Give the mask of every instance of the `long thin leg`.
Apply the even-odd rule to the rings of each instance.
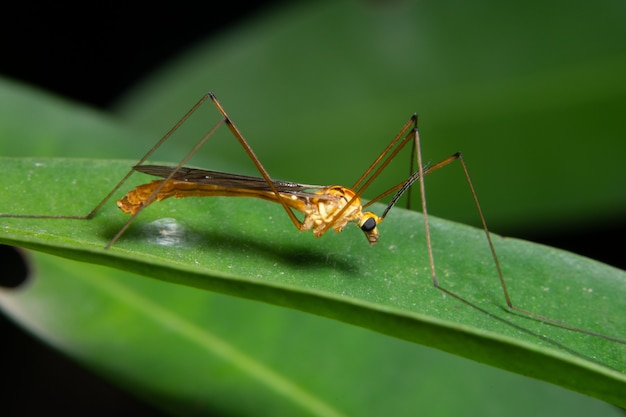
[[[195,153],[214,133],[224,122],[242,146],[265,180],[274,193],[296,227],[300,229],[302,224],[284,201],[268,173],[250,146],[226,112],[213,93],[209,92],[189,111],[181,122],[177,122],[176,129],[209,97],[223,117],[188,153],[171,172],[151,194],[144,203],[109,242],[104,249],[108,249],[118,240],[144,208],[151,203],[169,180],[173,178],[176,174],[188,161]],[[157,145],[151,149],[148,155],[152,153],[165,140],[161,139]],[[147,159],[146,155],[137,165],[139,165]],[[168,133],[167,137],[172,134]]]
[[[213,127],[208,133],[203,136],[200,140],[172,171],[168,177],[153,191],[146,201],[130,218],[107,244],[104,249],[109,249],[118,240],[134,221],[141,211],[155,199],[163,187],[183,166],[200,147],[209,139],[222,124],[226,124],[244,149],[270,187],[296,227],[301,230],[302,223],[284,201],[268,173],[254,153],[252,149],[226,112],[213,93],[209,92],[205,95],[169,130],[134,166],[142,165],[155,151],[177,131],[206,100],[210,98],[223,117]],[[113,195],[129,178],[136,170],[132,168],[98,204],[87,215],[62,215],[0,214],[1,217],[68,219],[90,219],[110,200]]]
[[[579,328],[557,320],[552,319],[518,307],[513,304],[500,265],[491,236],[488,230],[485,218],[466,164],[461,153],[456,153],[436,164],[425,169],[422,161],[421,146],[418,129],[414,128],[414,135],[416,145],[418,171],[407,180],[404,186],[398,192],[384,213],[385,215],[405,189],[409,188],[414,181],[419,181],[421,200],[421,206],[423,215],[427,247],[433,285],[438,289],[464,303],[470,305],[465,299],[440,285],[437,277],[431,239],[427,208],[424,176],[429,173],[458,160],[461,164],[478,212],[488,243],[507,306],[512,310],[537,320],[570,330],[626,344],[626,340]]]
[[[0,214],[0,217],[36,218],[65,219],[83,219],[87,220],[93,218],[94,216],[123,184],[127,181],[134,171],[132,167],[128,172],[113,188],[88,214],[82,215],[39,215],[25,214]],[[205,95],[152,147],[135,165],[140,165],[148,159],[164,142],[168,140],[177,129],[203,104],[209,96]]]
[[[344,214],[369,186],[412,138],[411,134],[405,136],[406,131],[412,131],[411,128],[415,129],[417,125],[417,116],[415,113],[405,124],[398,133],[387,146],[370,165],[351,188],[355,195],[345,205],[345,206],[334,215],[333,220],[328,222],[321,233],[326,232],[335,222],[335,220],[341,218]],[[374,202],[391,193],[397,188],[401,187],[405,183],[401,183],[375,198]]]
[[[214,104],[223,116],[224,120],[228,127],[239,142],[255,165],[257,169],[263,177],[276,196],[295,226],[300,230],[302,226],[302,223],[288,206],[281,196],[264,166],[262,164],[250,146],[226,112],[213,93],[208,93]]]
[[[166,179],[156,188],[142,205],[128,220],[117,233],[108,243],[105,247],[106,251],[117,241],[133,222],[143,209],[152,202],[167,183],[193,155],[224,122],[223,118],[214,125],[214,126],[192,149],[179,163],[172,171]],[[139,165],[147,159],[144,156],[136,166]],[[154,147],[150,152],[151,154],[154,150]],[[128,178],[129,174],[124,178]],[[132,169],[131,173],[135,171]]]
[[[354,191],[367,189],[367,187],[389,163],[411,138],[411,137],[407,135],[402,139],[402,138],[409,129],[417,127],[417,116],[415,113],[405,124],[398,133],[387,146],[370,165],[351,188]],[[380,164],[383,159],[396,145],[401,138],[401,141],[392,153],[384,161],[373,174],[370,173]],[[371,178],[362,185],[361,184],[368,176]]]

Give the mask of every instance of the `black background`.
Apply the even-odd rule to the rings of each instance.
[[[31,84],[60,95],[104,109],[115,101],[129,86],[195,42],[244,24],[256,15],[280,6],[284,1],[261,1],[254,4],[234,2],[206,4],[206,11],[198,14],[197,3],[192,6],[181,2],[176,2],[176,8],[164,7],[149,2],[149,8],[138,10],[108,3],[106,8],[93,4],[87,9],[65,7],[54,2],[38,4],[28,3],[3,7],[3,22],[0,26],[2,53],[0,60],[0,75]],[[121,412],[142,416],[157,416],[161,414],[80,367],[57,352],[43,345],[6,318],[0,315],[3,414],[8,415],[38,415],[42,413],[62,412],[66,415],[108,415]],[[622,268],[626,267],[622,246],[618,243],[611,246],[599,243],[618,241],[626,230],[626,223],[573,229],[569,235],[526,235],[519,233],[514,236],[569,250]],[[4,261],[9,254],[3,247],[0,255]]]

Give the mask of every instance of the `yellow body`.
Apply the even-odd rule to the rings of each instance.
[[[374,245],[378,240],[378,230],[376,226],[380,220],[377,216],[369,212],[362,212],[362,207],[360,199],[355,197],[355,193],[348,188],[340,186],[331,186],[322,188],[312,193],[299,193],[279,192],[277,196],[276,192],[264,190],[226,187],[218,185],[204,184],[190,181],[170,180],[163,184],[165,180],[158,180],[141,185],[127,193],[127,195],[117,202],[119,208],[126,213],[134,214],[143,206],[147,206],[155,200],[160,201],[170,197],[181,198],[195,196],[199,197],[220,196],[253,197],[275,202],[279,202],[279,198],[283,200],[287,206],[302,213],[305,217],[299,224],[299,230],[304,231],[312,229],[315,236],[320,238],[330,226],[337,232],[341,232],[349,222],[355,222],[365,233],[369,243]],[[162,187],[152,200],[147,201],[158,187]],[[373,226],[371,221],[366,223],[370,218],[374,221]],[[345,208],[351,202],[350,206]]]

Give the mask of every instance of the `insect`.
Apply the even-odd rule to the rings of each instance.
[[[567,329],[625,344],[626,340],[579,328],[518,307],[513,304],[488,227],[464,158],[459,151],[434,164],[423,164],[417,115],[412,115],[389,143],[351,187],[310,185],[272,179],[244,137],[213,93],[207,93],[140,159],[108,194],[87,215],[22,215],[0,214],[1,217],[76,219],[92,219],[134,172],[139,172],[161,178],[139,186],[129,192],[117,202],[118,207],[131,216],[104,248],[109,249],[118,241],[142,211],[153,202],[172,197],[179,198],[189,197],[230,196],[259,198],[280,204],[296,228],[301,231],[311,230],[317,238],[332,229],[339,233],[350,223],[357,224],[371,245],[379,241],[378,227],[403,195],[411,192],[411,187],[417,183],[420,193],[426,243],[432,283],[437,289],[466,304],[473,305],[454,292],[440,285],[436,273],[425,193],[424,176],[452,163],[458,161],[461,165],[480,219],[508,308],[531,318]],[[193,155],[222,125],[226,125],[253,162],[261,176],[257,177],[186,167],[185,165]],[[212,102],[222,116],[176,166],[146,165],[146,160],[208,99]],[[361,202],[361,195],[407,144],[411,146],[411,173],[407,178],[366,203]],[[379,216],[364,209],[390,195],[390,201]],[[301,221],[294,211],[304,216]]]

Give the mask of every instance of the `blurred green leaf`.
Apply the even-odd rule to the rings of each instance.
[[[490,224],[497,230],[537,227],[578,227],[585,221],[622,215],[626,201],[623,163],[626,57],[623,2],[605,1],[593,5],[559,1],[548,4],[486,2],[365,4],[346,2],[296,4],[193,49],[128,95],[117,110],[127,123],[6,83],[0,85],[0,151],[8,155],[137,158],[207,90],[214,90],[274,177],[309,183],[351,184],[414,111],[419,111],[425,157],[436,161],[460,149],[465,154]],[[228,413],[316,414],[335,408],[352,415],[414,415],[418,409],[434,414],[495,413],[591,415],[612,412],[586,397],[560,392],[552,398],[553,387],[528,380],[507,381],[510,375],[410,346],[395,340],[295,312],[128,276],[115,271],[40,257],[41,279],[21,293],[3,294],[3,308],[47,340],[172,413],[189,414],[196,404]],[[358,229],[317,239],[295,231],[278,206],[252,201],[170,201],[147,212],[111,253],[100,248],[124,220],[111,205],[94,222],[25,222],[9,233],[40,247],[50,243],[45,234],[60,227],[47,250],[103,263],[126,264],[161,278],[252,297],[341,319],[408,339],[449,346],[448,334],[462,346],[464,355],[501,363],[537,378],[534,370],[586,391],[608,389],[597,396],[619,404],[610,396],[623,391],[624,345],[574,334],[505,313],[486,248],[472,230],[439,221],[434,243],[441,280],[495,315],[458,329],[449,322],[480,320],[481,315],[446,298],[430,286],[418,216],[397,209],[384,223],[383,243],[369,249]],[[571,255],[523,242],[497,241],[514,300],[523,307],[586,328],[623,336],[619,295],[624,293],[624,273]],[[85,211],[123,174],[123,167],[113,162],[76,161],[56,167],[58,173],[23,194],[24,171],[16,171],[18,190],[2,197],[15,210]],[[474,223],[476,218],[460,174],[452,169],[430,176],[427,183],[431,210],[440,216]],[[206,168],[255,173],[231,138],[216,140],[192,162]],[[183,226],[186,245],[174,256],[161,245],[146,245],[164,214]],[[175,162],[212,123],[201,116],[187,125],[178,140],[156,158]],[[227,357],[193,338],[210,339],[214,333],[263,366]],[[160,263],[183,265],[197,254],[206,263],[212,278],[182,276]],[[402,162],[368,192],[369,197],[407,172]],[[49,195],[56,177],[73,199]],[[140,266],[135,250],[147,251],[147,266]],[[579,356],[619,369],[621,374],[606,369]],[[260,374],[284,376],[258,383]],[[188,344],[204,346],[191,352],[182,347]],[[285,388],[291,384],[311,394]],[[131,321],[127,310],[140,311]],[[472,326],[487,326],[488,334]],[[494,330],[506,334],[491,339]]]
[[[23,291],[0,292],[2,308],[40,337],[114,382],[174,415],[306,415],[413,416],[417,411],[434,416],[464,415],[470,412],[489,417],[505,414],[515,416],[587,415],[621,416],[620,411],[592,398],[450,355],[334,321],[288,309],[210,293],[184,286],[171,285],[102,267],[36,254],[33,258],[37,276]]]
[[[204,93],[213,90],[273,176],[306,183],[351,184],[415,111],[419,114],[425,159],[435,162],[457,151],[464,152],[492,230],[509,233],[548,229],[563,230],[622,219],[626,204],[626,183],[626,166],[620,158],[626,150],[626,76],[626,24],[626,3],[610,0],[596,2],[591,9],[587,3],[558,0],[549,3],[453,2],[315,2],[299,4],[251,22],[232,33],[196,45],[132,90],[117,108],[122,117],[158,138]],[[429,178],[429,202],[432,212],[442,217],[479,226],[466,185],[458,174],[441,171]],[[209,167],[244,159],[240,150],[223,142],[198,155],[198,165]],[[389,168],[389,178],[403,178],[408,170],[405,161]],[[207,121],[199,117],[189,128],[198,135],[209,127]],[[384,180],[372,186],[370,196],[385,189],[389,183]]]

